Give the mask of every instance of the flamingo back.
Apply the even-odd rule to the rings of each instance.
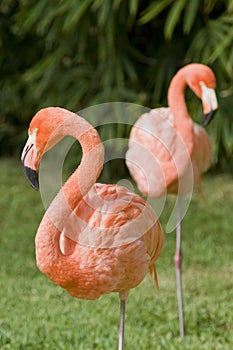
[[[190,156],[180,135],[176,127],[173,114],[169,108],[158,108],[152,110],[148,113],[143,114],[136,122],[131,131],[129,143],[129,148],[126,155],[126,163],[131,174],[136,182],[138,187],[141,192],[152,197],[157,197],[166,194],[168,186],[184,174],[190,161]]]

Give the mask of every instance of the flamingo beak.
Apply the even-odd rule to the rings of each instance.
[[[216,111],[217,110],[212,110],[208,113],[204,114],[204,118],[203,123],[202,123],[204,127],[208,126],[208,125],[211,121],[213,118]]]
[[[29,136],[28,140],[22,152],[21,159],[22,165],[23,163],[24,171],[25,175],[29,182],[31,186],[34,190],[39,190],[38,172],[37,169],[38,168],[37,163],[36,157],[37,153],[36,151],[35,144],[31,141],[33,141],[30,136]]]
[[[201,85],[202,93],[202,101],[203,105],[204,117],[203,126],[207,126],[213,118],[214,115],[217,110],[218,106],[217,98],[216,97],[215,90],[211,88],[209,88],[202,82],[199,84]]]

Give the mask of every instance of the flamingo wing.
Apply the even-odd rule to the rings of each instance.
[[[75,269],[71,267],[70,271],[66,271],[65,276],[60,277],[64,288],[71,294],[80,298],[95,299],[101,295],[112,292],[124,292],[138,285],[149,271],[154,273],[156,279],[154,264],[162,249],[163,241],[163,235],[161,227],[154,210],[139,196],[121,186],[113,185],[95,184],[83,199],[71,215],[63,230],[60,243],[63,254],[69,255],[70,265],[74,265]],[[59,281],[55,282],[61,285]]]

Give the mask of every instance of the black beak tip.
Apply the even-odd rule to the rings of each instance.
[[[210,112],[204,115],[203,125],[204,127],[208,126],[211,121],[213,118],[216,111],[217,110],[211,110]]]
[[[32,188],[37,191],[39,190],[39,184],[38,177],[38,173],[34,170],[28,167],[24,167],[24,171],[25,175],[29,182]]]

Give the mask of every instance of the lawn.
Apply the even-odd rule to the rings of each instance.
[[[201,202],[196,191],[183,224],[183,279],[185,307],[186,336],[182,341],[179,336],[176,296],[175,276],[173,262],[175,243],[175,233],[165,234],[165,244],[162,254],[157,263],[160,291],[156,291],[149,275],[142,284],[132,291],[129,296],[126,311],[125,350],[139,349],[194,350],[233,349],[233,211],[233,178],[229,175],[208,175],[204,182],[205,203]],[[95,301],[85,301],[71,298],[68,293],[48,280],[36,267],[34,253],[34,236],[44,211],[39,193],[32,190],[25,180],[19,160],[4,159],[0,161],[0,207],[1,223],[0,246],[0,349],[23,350],[62,350],[70,350],[117,349],[119,302],[117,294],[106,295]],[[161,218],[162,225],[165,226],[172,199],[171,197]]]

